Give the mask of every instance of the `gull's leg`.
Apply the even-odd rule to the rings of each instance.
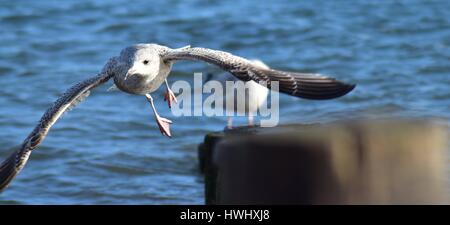
[[[232,129],[233,128],[232,125],[232,117],[228,117],[227,120],[227,129]]]
[[[159,116],[154,105],[153,99],[150,94],[146,94],[145,96],[150,103],[152,107],[155,117],[157,124],[162,134],[166,136],[171,137],[170,127],[171,121],[165,118]]]
[[[168,84],[167,79],[165,79],[165,84],[167,89],[164,97],[164,101],[168,100],[168,105],[170,109],[172,105],[172,101],[173,102],[177,103],[177,101],[176,97],[170,88]]]
[[[252,114],[253,113],[249,113],[248,118],[248,126],[254,126],[254,118]]]

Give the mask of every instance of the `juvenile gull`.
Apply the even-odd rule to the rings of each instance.
[[[123,49],[118,57],[111,57],[100,73],[69,88],[44,114],[36,126],[23,142],[18,150],[12,153],[0,166],[0,191],[5,189],[16,175],[21,171],[28,160],[31,153],[44,139],[52,126],[62,114],[89,95],[90,90],[112,78],[118,89],[131,94],[144,95],[150,103],[158,126],[163,135],[171,136],[169,126],[171,121],[158,115],[153,100],[150,94],[159,88],[166,79],[174,62],[178,60],[198,60],[215,65],[244,81],[267,82],[269,89],[272,81],[279,81],[279,91],[290,95],[308,99],[330,99],[342,96],[351,91],[356,86],[337,81],[336,79],[316,74],[297,73],[263,68],[255,65],[248,60],[226,52],[202,48],[193,48],[189,46],[177,49],[173,49],[155,44],[138,44]],[[167,84],[166,98],[170,105],[176,99]]]

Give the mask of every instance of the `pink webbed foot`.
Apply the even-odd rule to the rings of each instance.
[[[170,126],[170,125],[172,122],[172,121],[162,117],[158,116],[156,116],[156,121],[159,128],[163,136],[171,137]]]
[[[170,109],[171,107],[173,103],[173,102],[177,103],[177,99],[174,93],[169,89],[168,89],[165,94],[164,99],[164,101],[168,101],[168,105]]]

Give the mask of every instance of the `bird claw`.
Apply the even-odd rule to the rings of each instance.
[[[171,137],[170,126],[170,125],[172,122],[172,121],[162,117],[158,116],[156,116],[156,121],[159,128],[163,136]]]
[[[174,93],[169,89],[170,90],[167,90],[164,97],[164,101],[168,101],[168,105],[170,109],[171,107],[173,103],[173,102],[177,103],[177,99]]]

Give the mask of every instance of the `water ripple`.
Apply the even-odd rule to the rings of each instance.
[[[71,85],[98,72],[106,61],[129,44],[143,42],[154,42],[176,47],[190,45],[222,49],[248,58],[259,58],[274,68],[327,74],[358,85],[352,93],[342,98],[329,101],[310,101],[281,96],[281,123],[319,123],[351,118],[387,118],[391,116],[450,118],[450,68],[448,64],[450,57],[450,4],[446,1],[358,1],[351,4],[339,1],[280,1],[262,4],[251,1],[153,1],[131,4],[127,1],[45,1],[1,1],[0,6],[0,27],[8,31],[1,34],[0,59],[0,138],[0,155],[2,159],[18,147],[34,126],[46,108]],[[90,97],[58,122],[40,147],[31,157],[32,161],[5,192],[0,195],[0,204],[203,204],[203,181],[197,171],[197,145],[209,131],[222,130],[226,123],[226,117],[173,117],[162,98],[162,90],[154,94],[160,114],[173,120],[173,139],[162,137],[155,123],[150,107],[144,98],[119,92],[105,92],[109,83],[92,92]],[[170,83],[180,79],[192,82],[192,72],[220,71],[204,64],[183,62],[176,65],[169,79]],[[245,124],[245,118],[238,118],[235,122]]]

